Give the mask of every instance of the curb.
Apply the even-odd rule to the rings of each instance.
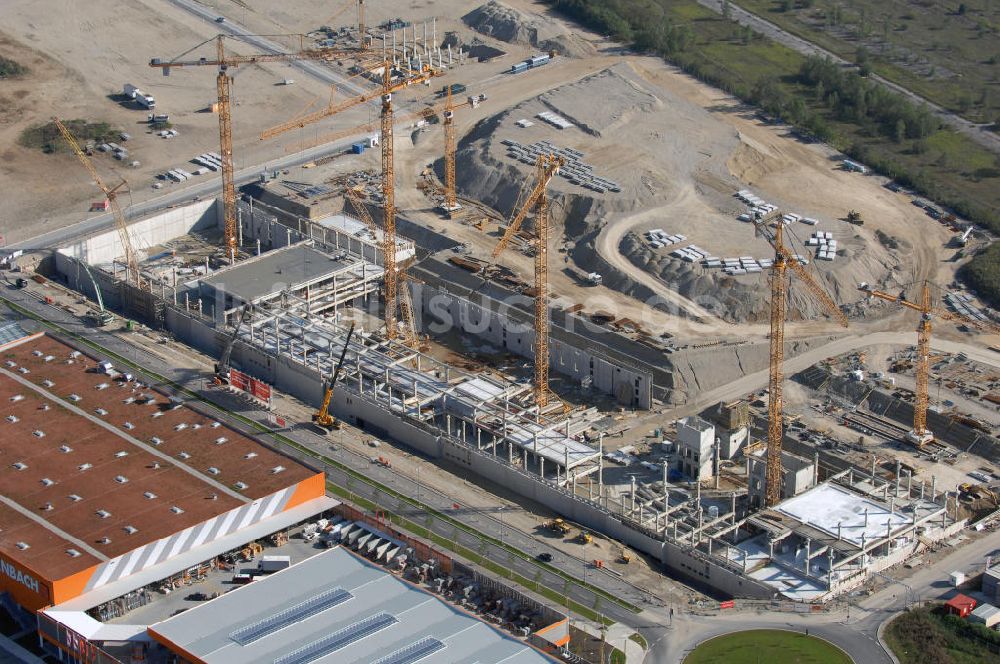
[[[882,621],[879,625],[876,632],[876,639],[879,645],[894,664],[900,664],[899,660],[885,642],[883,636],[885,630],[890,622],[907,611],[900,611],[891,615]]]

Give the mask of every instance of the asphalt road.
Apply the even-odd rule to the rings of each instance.
[[[548,565],[559,569],[571,578],[580,579],[626,601],[662,607],[662,603],[646,591],[628,583],[612,573],[596,569],[582,559],[567,554],[502,521],[500,514],[458,506],[455,499],[412,479],[371,463],[368,458],[336,444],[336,433],[331,437],[318,435],[310,426],[296,424],[279,432],[297,443],[346,466],[401,494],[449,516],[476,532],[462,530],[449,521],[402,501],[374,484],[360,481],[339,467],[322,463],[317,458],[274,439],[268,439],[288,454],[312,465],[322,464],[331,482],[393,513],[402,515],[443,537],[476,552],[503,567],[601,613],[619,622],[635,625],[637,617],[634,612],[597,594],[585,585],[570,581],[530,559],[515,555],[486,539],[491,537],[528,554],[532,558],[543,551],[553,556]],[[89,326],[61,308],[46,304],[34,289],[18,290],[10,286],[12,278],[2,282],[3,297],[63,328],[157,373],[198,394],[206,401],[267,426],[267,411],[225,391],[210,386],[207,374],[193,374],[187,369],[179,369],[160,357],[127,340],[132,333],[107,331]],[[230,418],[229,422],[239,429],[247,428]]]
[[[970,138],[984,147],[996,153],[1000,153],[1000,135],[988,129],[989,124],[978,124],[971,122],[904,87],[875,74],[868,77],[918,104],[925,104],[946,125]],[[788,32],[767,20],[738,6],[734,1],[729,3],[731,18],[743,25],[748,25],[757,32],[800,53],[807,55],[821,55],[843,65],[854,66],[854,64],[833,53]],[[722,15],[723,0],[698,0],[699,4]]]
[[[250,44],[258,48],[261,53],[275,54],[288,52],[286,48],[264,37],[255,35],[240,25],[227,18],[223,23],[216,22],[219,13],[192,0],[168,0],[173,4],[206,21],[214,24],[222,33],[237,37],[243,42]],[[288,62],[291,66],[316,79],[329,85],[337,85],[340,89],[356,95],[365,92],[365,88],[347,80],[320,63],[304,60]]]

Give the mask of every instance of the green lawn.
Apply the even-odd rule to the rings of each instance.
[[[780,630],[750,630],[725,635],[711,639],[701,644],[690,653],[685,660],[685,664],[850,664],[852,660],[841,650],[825,641],[800,633]]]

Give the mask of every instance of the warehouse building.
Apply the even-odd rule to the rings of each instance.
[[[8,598],[4,603],[24,625],[34,622],[33,612],[87,598],[88,609],[261,537],[307,519],[336,503],[325,497],[324,474],[280,454],[248,436],[179,401],[50,335],[29,333],[4,343],[0,379],[0,449],[7,462],[0,469],[3,495],[0,499],[0,592]],[[47,635],[50,645],[60,648],[59,638]]]
[[[346,550],[340,546],[316,555],[293,566],[149,627],[151,637],[188,663],[237,664],[266,661],[281,664],[365,663],[392,664],[425,661],[524,664],[554,661],[540,651]]]

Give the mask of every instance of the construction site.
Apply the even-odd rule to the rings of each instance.
[[[427,460],[424,481],[449,489],[461,477],[478,501],[519,505],[513,525],[661,597],[760,598],[819,605],[846,595],[973,530],[993,530],[1000,514],[1000,316],[955,284],[951,243],[966,230],[915,217],[909,200],[878,179],[835,168],[832,148],[800,142],[745,114],[719,110],[727,98],[646,56],[612,53],[600,36],[581,31],[528,2],[437,3],[402,18],[390,3],[347,1],[331,19],[329,3],[308,1],[297,18],[270,6],[215,19],[203,8],[198,35],[225,25],[224,35],[164,43],[141,63],[159,105],[183,105],[196,87],[212,111],[190,120],[204,174],[221,175],[221,191],[145,208],[131,195],[146,178],[155,193],[185,185],[170,162],[119,179],[57,119],[80,180],[97,184],[112,222],[5,256],[19,288],[80,294],[75,307],[96,331],[145,329],[188,348],[202,380],[309,433],[316,449],[344,446],[342,430],[359,431],[357,449],[385,471],[412,473],[406,455]],[[19,607],[39,612],[42,638],[73,655],[71,632],[93,643],[129,641],[145,655],[176,653],[190,661],[323,661],[364,633],[387,630],[357,661],[410,661],[445,648],[470,647],[454,657],[537,662],[564,645],[561,613],[510,588],[497,588],[478,571],[324,494],[324,480],[296,462],[261,461],[270,453],[230,449],[239,434],[214,430],[196,472],[217,488],[199,509],[177,506],[191,522],[218,521],[239,502],[266,500],[272,479],[310,483],[313,509],[194,561],[219,560],[201,575],[220,598],[179,616],[161,585],[183,570],[150,577],[135,546],[113,551],[129,572],[106,575],[87,544],[83,556],[107,590],[71,582],[85,565],[55,574],[48,594],[29,601],[4,585]],[[41,369],[70,356],[69,347],[24,354],[42,340],[16,343],[4,373],[12,387],[39,379],[77,411],[75,395],[130,386],[97,358],[81,359],[101,385],[70,388],[69,368],[52,377]],[[194,448],[167,449],[178,431],[217,426],[178,420],[166,403],[155,431],[131,426],[133,402],[110,399],[95,412],[119,420],[145,454],[193,467]],[[228,596],[219,579],[237,574],[244,546],[280,531],[292,568]],[[385,587],[361,616],[355,603],[325,612],[361,593],[359,577]],[[274,95],[288,87],[317,93],[294,117]],[[46,574],[15,555],[21,542],[4,526],[0,551],[26,570]],[[471,619],[483,649],[448,641]],[[264,471],[234,476],[229,467],[249,458]],[[499,631],[449,607],[449,601],[503,626]],[[424,604],[428,615],[406,621],[392,613]],[[123,596],[138,597],[120,616],[106,609]],[[303,622],[287,634],[268,619]],[[320,597],[309,578],[330,577]],[[137,517],[118,527],[146,532]],[[140,404],[149,385],[128,392]],[[186,23],[200,15],[176,8]],[[270,88],[256,100],[251,85]]]

